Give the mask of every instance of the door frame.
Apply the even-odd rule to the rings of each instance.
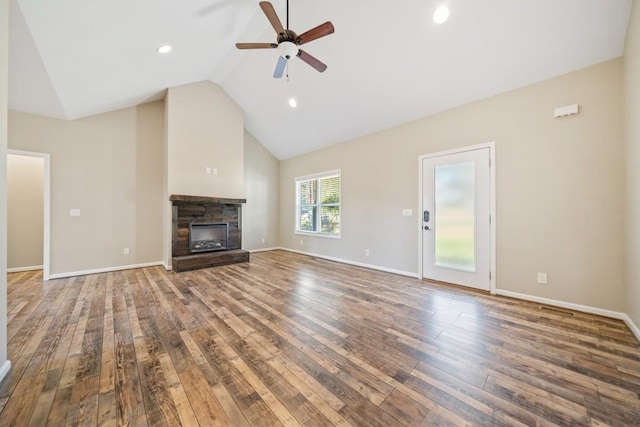
[[[43,281],[48,281],[50,274],[50,155],[51,154],[18,150],[8,149],[7,151],[7,155],[15,155],[31,157],[44,158],[43,189],[43,215],[44,219],[43,230]]]
[[[423,244],[424,234],[422,226],[423,186],[423,160],[430,158],[462,153],[465,152],[488,148],[489,150],[490,165],[489,174],[490,186],[489,190],[490,196],[490,210],[491,220],[489,237],[490,243],[490,293],[496,295],[496,278],[497,274],[496,261],[496,230],[497,226],[496,205],[496,179],[495,142],[492,141],[487,143],[453,149],[421,155],[418,158],[419,167],[418,228],[418,277],[420,280],[424,279],[423,272]]]

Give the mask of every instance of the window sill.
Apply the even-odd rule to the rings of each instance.
[[[338,235],[325,233],[310,232],[298,231],[293,232],[298,235],[304,235],[309,236],[326,238],[335,239],[341,239],[341,235],[339,233]]]

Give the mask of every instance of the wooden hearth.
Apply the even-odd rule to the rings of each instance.
[[[242,204],[246,203],[246,199],[234,199],[181,195],[173,195],[169,198],[172,203],[172,269],[177,272],[244,262],[249,262],[249,252],[241,249],[242,241],[241,212]],[[189,237],[190,224],[196,224],[211,223],[221,223],[228,224],[228,236],[225,250],[195,253],[190,252]]]

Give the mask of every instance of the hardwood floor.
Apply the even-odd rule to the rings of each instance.
[[[169,426],[255,425],[315,426],[547,425],[640,426],[640,345],[622,322],[418,280],[279,251],[253,254],[249,263],[176,274],[157,267],[61,279],[43,283],[39,271],[9,274],[8,309],[9,358],[14,366],[0,389],[0,425],[26,426],[96,425]]]

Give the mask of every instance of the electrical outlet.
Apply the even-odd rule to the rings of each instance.
[[[264,236],[261,240],[261,243],[265,243],[265,239]]]
[[[370,251],[369,249],[365,249],[365,256],[368,256],[366,257],[370,256]]]
[[[123,250],[123,254],[126,255],[128,255],[130,252],[129,248],[124,248]]]
[[[547,273],[539,272],[537,274],[537,283],[540,284],[547,284]]]
[[[303,246],[303,241],[301,238],[300,243],[300,245]]]

